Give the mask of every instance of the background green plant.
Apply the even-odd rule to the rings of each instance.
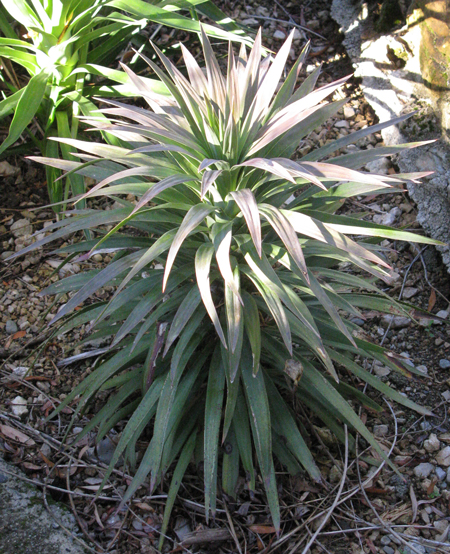
[[[0,29],[4,37],[0,39],[0,57],[8,59],[25,69],[29,77],[27,84],[22,87],[12,73],[3,68],[2,76],[9,91],[0,103],[0,118],[14,114],[7,138],[0,147],[0,154],[9,155],[15,152],[23,152],[23,147],[11,148],[25,131],[43,155],[73,160],[68,146],[46,140],[52,136],[77,138],[79,130],[78,115],[100,116],[92,99],[95,94],[110,97],[134,96],[136,92],[125,74],[111,67],[118,55],[125,50],[132,39],[138,49],[144,45],[138,34],[151,21],[176,29],[199,32],[199,22],[179,14],[179,10],[191,10],[195,15],[195,9],[221,24],[224,30],[211,26],[204,27],[211,36],[235,40],[247,40],[242,30],[208,0],[141,1],[135,0],[2,0],[0,7]],[[69,182],[74,194],[84,193],[84,179],[79,175],[74,174],[69,177],[65,192],[61,181],[57,181],[60,171],[47,167],[47,179],[50,202],[57,203],[68,197]],[[38,123],[43,136],[36,137],[28,128],[34,117]],[[160,82],[147,80],[147,85],[164,94],[168,92]],[[119,140],[105,134],[104,139],[119,145]],[[23,40],[18,34],[24,31],[29,40]],[[104,84],[97,85],[100,77]],[[54,206],[58,212],[62,206]]]
[[[291,47],[292,34],[274,59],[261,57],[260,34],[249,56],[243,46],[238,56],[229,48],[227,76],[223,76],[205,33],[201,33],[206,70],[200,68],[190,53],[182,46],[187,78],[155,47],[164,71],[149,59],[145,59],[172,95],[162,96],[128,68],[126,73],[151,109],[146,110],[106,99],[108,123],[91,119],[93,127],[120,137],[129,132],[129,148],[64,139],[58,141],[78,149],[81,162],[36,158],[41,162],[69,173],[90,176],[99,182],[81,198],[108,197],[123,205],[111,210],[81,210],[53,226],[53,234],[24,249],[21,254],[86,228],[97,236],[55,251],[84,261],[95,252],[115,252],[109,266],[69,277],[46,288],[45,294],[70,293],[70,298],[53,319],[62,323],[54,333],[60,335],[94,320],[95,332],[86,339],[110,339],[110,348],[95,368],[58,407],[55,414],[76,400],[74,422],[100,390],[112,391],[108,402],[88,423],[80,438],[99,425],[98,440],[123,419],[128,418],[103,484],[122,455],[133,468],[136,464],[135,442],[152,424],[152,438],[121,504],[126,503],[149,475],[151,492],[163,479],[176,460],[163,521],[162,537],[183,476],[193,456],[197,464],[203,461],[206,518],[215,513],[219,474],[223,491],[233,499],[242,468],[249,491],[255,490],[258,467],[276,528],[281,526],[273,458],[294,474],[305,470],[314,482],[322,478],[307,444],[308,436],[292,406],[301,401],[343,443],[347,425],[349,447],[354,449],[356,432],[382,457],[386,456],[354,410],[355,404],[381,412],[381,406],[341,378],[348,372],[396,402],[425,414],[429,413],[373,376],[363,364],[363,359],[376,360],[409,376],[400,358],[360,337],[359,328],[344,316],[362,317],[360,308],[413,316],[412,306],[394,301],[376,287],[376,279],[389,280],[390,269],[377,242],[383,238],[438,244],[431,239],[336,213],[348,197],[400,191],[403,180],[415,180],[425,174],[385,176],[357,171],[370,161],[420,144],[414,143],[330,156],[358,140],[408,116],[339,138],[295,161],[291,159],[301,139],[341,109],[346,100],[325,102],[347,79],[315,89],[320,69],[315,70],[296,88],[297,78],[308,51],[306,47],[278,89]],[[89,304],[70,316],[72,311],[106,285],[116,287],[112,300]],[[342,262],[356,267],[362,276],[341,269]],[[139,199],[135,204],[121,198],[131,193]]]

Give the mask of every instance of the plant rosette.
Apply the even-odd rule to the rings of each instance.
[[[208,25],[205,31],[211,36],[223,39],[251,43],[251,39],[239,27],[208,0],[199,4],[194,0],[149,3],[141,0],[45,0],[0,0],[0,56],[25,70],[30,78],[22,88],[11,64],[10,71],[3,61],[1,76],[9,91],[9,95],[3,94],[0,100],[0,119],[13,114],[8,135],[0,146],[0,156],[22,153],[30,147],[37,147],[44,156],[57,157],[61,154],[65,159],[75,160],[67,146],[48,141],[48,137],[79,138],[78,114],[102,118],[92,98],[99,94],[117,98],[134,95],[139,92],[131,86],[127,75],[110,67],[117,64],[116,59],[132,41],[139,45],[138,35],[152,21],[172,28],[200,33],[200,22],[179,14],[179,10],[195,10],[221,25],[223,29]],[[59,177],[61,172],[47,166],[47,183],[50,200],[56,210],[60,210],[62,200],[67,199],[70,187],[74,195],[82,194],[85,190],[83,177],[72,173],[64,187]],[[164,94],[168,91],[161,82],[148,79],[144,81],[157,92]],[[25,145],[13,146],[25,131],[31,142]],[[39,125],[39,134],[37,138],[30,125],[35,118]],[[104,134],[103,138],[117,145],[121,144],[119,139]],[[20,26],[27,30],[23,38],[14,30]],[[145,40],[139,48],[144,48]]]
[[[92,372],[60,403],[53,416],[73,402],[78,417],[99,391],[112,391],[108,401],[79,435],[80,439],[98,426],[97,441],[122,420],[126,421],[102,487],[122,455],[133,469],[136,464],[135,444],[152,423],[152,437],[121,503],[126,503],[145,481],[153,491],[176,461],[169,489],[162,530],[163,537],[182,478],[192,458],[203,463],[206,518],[215,514],[218,488],[234,499],[241,470],[249,491],[254,490],[257,470],[261,475],[275,527],[279,530],[281,517],[275,477],[275,463],[280,463],[291,473],[306,472],[315,483],[323,480],[291,405],[292,394],[343,443],[348,429],[348,446],[353,450],[357,433],[385,460],[386,455],[353,409],[355,404],[380,412],[380,405],[339,376],[348,372],[396,402],[425,414],[430,412],[395,391],[365,369],[361,359],[376,360],[409,376],[416,370],[404,366],[399,357],[364,339],[350,317],[364,318],[361,308],[414,317],[414,307],[395,301],[376,287],[376,280],[388,280],[391,270],[378,244],[383,238],[437,244],[433,239],[336,213],[347,198],[401,191],[404,181],[416,180],[428,173],[386,176],[359,171],[368,162],[421,143],[339,154],[346,146],[407,116],[341,137],[297,160],[291,160],[301,139],[343,108],[345,101],[326,101],[347,79],[316,88],[319,68],[295,87],[308,51],[307,46],[279,87],[291,47],[292,33],[275,57],[262,57],[260,33],[249,55],[244,45],[236,56],[230,44],[227,70],[224,76],[203,31],[204,71],[181,44],[187,75],[183,75],[155,45],[162,68],[146,58],[148,64],[171,94],[163,97],[127,67],[123,68],[149,110],[105,98],[104,120],[90,119],[92,127],[127,140],[128,148],[68,139],[57,139],[78,151],[79,162],[46,158],[33,158],[54,168],[95,179],[98,183],[77,200],[104,196],[120,204],[109,211],[94,209],[73,211],[72,216],[51,226],[52,234],[21,251],[16,257],[60,238],[88,229],[95,237],[57,250],[81,261],[104,251],[114,255],[107,267],[84,272],[50,285],[42,294],[69,293],[70,298],[51,321],[58,336],[91,321],[95,330],[86,340],[109,340],[108,351]],[[112,299],[77,308],[104,286],[114,286]],[[135,203],[122,199],[130,194],[138,198]],[[353,265],[361,274],[342,268]]]

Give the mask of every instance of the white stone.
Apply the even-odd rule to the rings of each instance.
[[[402,316],[394,316],[386,314],[382,316],[380,323],[383,328],[388,328],[390,324],[390,329],[400,329],[409,327],[411,325],[411,321],[408,317]]]
[[[32,225],[28,219],[24,218],[16,221],[11,225],[11,231],[14,237],[27,237],[31,235],[33,231]]]
[[[11,402],[11,410],[13,414],[19,417],[28,413],[27,402],[23,397],[19,396],[16,396]]]
[[[337,128],[346,128],[346,129],[350,128],[349,122],[345,120],[339,120],[333,125]]]
[[[424,479],[428,477],[434,470],[434,465],[430,463],[419,463],[414,469],[414,474],[417,478]]]
[[[343,110],[345,119],[349,119],[353,118],[356,114],[355,109],[349,106],[345,106]]]
[[[403,291],[403,295],[402,295],[404,299],[409,299],[416,295],[419,291],[417,288],[413,287],[405,287]]]
[[[388,429],[389,431],[388,425],[382,424],[378,425],[375,425],[373,431],[375,437],[385,437],[388,433]]]
[[[436,457],[436,461],[440,466],[449,467],[450,465],[450,446],[447,446],[440,451],[439,452]]]
[[[389,159],[385,157],[376,159],[371,162],[367,163],[365,167],[371,173],[383,175],[388,175],[390,167],[391,167],[391,163]]]
[[[427,366],[423,365],[418,365],[416,369],[425,375],[428,375],[428,370]]]
[[[437,434],[432,433],[427,440],[424,441],[424,447],[427,452],[434,452],[439,450],[440,446],[440,442],[436,435]]]
[[[282,31],[280,30],[276,30],[273,35],[273,37],[274,39],[283,40],[286,38],[286,34]]]
[[[387,367],[385,367],[375,366],[374,369],[375,374],[379,377],[384,377],[388,376],[391,372],[391,370]]]

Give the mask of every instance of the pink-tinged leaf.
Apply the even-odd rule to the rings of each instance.
[[[109,183],[117,181],[121,179],[133,176],[152,176],[154,173],[154,169],[149,167],[144,167],[140,166],[121,171],[110,176],[103,180],[92,188],[92,189],[79,198],[77,202],[86,198],[90,197],[95,192],[109,184]]]
[[[286,313],[277,294],[273,292],[272,287],[268,286],[260,279],[256,275],[252,270],[246,270],[245,268],[241,271],[246,274],[253,283],[261,295],[269,310],[272,315],[279,330],[286,347],[291,356],[293,352],[292,345],[292,337],[290,328]],[[251,261],[249,262],[250,257],[247,253],[245,257],[251,268]]]
[[[230,352],[231,354],[235,352],[242,326],[243,326],[243,313],[241,304],[237,295],[233,293],[231,289],[227,286],[225,293],[225,301],[227,320],[228,337],[230,348]],[[236,267],[233,275],[234,287],[240,292],[240,286],[239,269]],[[235,374],[230,377],[233,382]]]
[[[154,43],[151,43],[153,48],[164,65],[168,73],[174,82],[180,94],[182,95],[192,114],[196,111],[201,110],[206,116],[206,111],[204,107],[204,104],[197,91],[177,68],[161,51]],[[140,55],[151,67],[155,66],[147,57],[140,53]]]
[[[271,205],[265,204],[260,204],[258,207],[259,211],[267,220],[279,236],[302,273],[306,281],[309,283],[309,276],[305,260],[301,246],[294,227],[281,211]]]
[[[400,179],[383,175],[374,175],[353,170],[334,164],[322,162],[298,162],[298,165],[319,177],[339,181],[349,181],[367,184],[382,185],[389,188],[388,182],[399,183]]]
[[[198,286],[194,285],[190,292],[185,297],[181,303],[172,321],[167,337],[163,355],[165,357],[172,344],[178,337],[198,307],[201,301],[201,297]]]
[[[253,192],[249,189],[243,189],[238,191],[234,191],[230,193],[231,196],[241,210],[246,222],[257,252],[260,258],[262,253],[262,246],[261,225],[257,202]]]
[[[210,270],[211,260],[214,253],[214,246],[211,244],[204,244],[197,250],[195,258],[195,269],[197,282],[203,303],[221,341],[226,350],[227,346],[225,338],[214,303],[211,292],[210,283]]]
[[[201,40],[203,48],[206,67],[209,94],[210,98],[218,105],[221,110],[223,110],[225,106],[226,88],[224,79],[208,38],[204,30],[203,26],[201,26]]]
[[[320,188],[326,191],[328,190],[324,184],[308,169],[300,165],[292,160],[285,158],[273,158],[273,161],[275,161],[287,169],[288,169],[292,177],[302,178],[314,184]]]
[[[294,34],[293,30],[277,54],[270,67],[262,78],[256,95],[254,99],[255,108],[253,114],[253,121],[260,119],[261,113],[266,111],[276,90],[282,75],[285,68],[286,62],[289,55]],[[271,63],[268,55],[263,62]]]
[[[211,187],[222,172],[222,170],[213,170],[211,171],[205,171],[202,176],[201,191],[201,199],[202,201],[204,197],[210,187]]]
[[[374,253],[366,249],[344,235],[333,230],[328,225],[299,212],[295,212],[291,210],[282,210],[281,211],[288,220],[297,233],[307,236],[328,244],[332,246],[345,251],[352,255],[365,259],[385,267],[391,269],[388,264]]]
[[[273,115],[277,111],[287,105],[291,98],[300,72],[302,68],[310,47],[310,41],[304,47],[299,57],[289,73],[289,74],[276,96],[270,108],[269,117]]]
[[[213,227],[213,233],[215,233],[214,241],[214,245],[216,252],[216,258],[220,272],[226,284],[239,299],[242,304],[242,301],[238,287],[236,287],[230,260],[230,249],[232,238],[232,223],[216,223]]]
[[[260,131],[257,136],[257,140],[247,155],[252,155],[311,114],[320,107],[319,103],[341,86],[347,81],[350,75],[335,82],[320,88],[277,112]]]
[[[203,72],[197,63],[195,59],[186,47],[181,43],[180,45],[182,50],[183,56],[190,80],[193,88],[203,95],[208,89],[208,84]]]
[[[148,153],[164,151],[168,151],[181,153],[186,155],[191,156],[191,154],[180,146],[164,144],[154,145],[146,146],[134,149],[129,151],[129,155],[140,153]]]
[[[259,29],[245,67],[244,75],[244,79],[239,78],[240,97],[242,109],[243,109],[246,116],[256,94],[259,81],[259,72],[261,60],[261,29]]]
[[[198,170],[199,172],[211,166],[212,165],[216,164],[217,167],[224,169],[229,169],[229,165],[227,161],[216,159],[204,159],[199,166]]]
[[[237,122],[240,115],[240,104],[239,81],[238,73],[236,65],[236,61],[231,43],[230,41],[228,52],[227,86],[227,102],[231,102],[229,107],[231,114],[225,114],[225,118],[229,120],[228,127],[230,124],[230,120]]]
[[[295,183],[295,179],[291,176],[290,172],[277,162],[271,159],[259,158],[254,158],[237,165],[233,166],[234,168],[239,167],[252,167],[264,170],[276,175],[293,183]]]
[[[179,249],[186,238],[209,214],[215,210],[213,206],[205,204],[197,204],[190,209],[185,216],[174,238],[167,257],[163,282],[163,292],[165,290],[170,273],[172,267]]]
[[[144,193],[137,203],[130,215],[131,216],[142,207],[165,190],[179,184],[192,181],[198,180],[194,177],[186,175],[175,175],[162,180],[155,184],[150,184],[150,188]]]

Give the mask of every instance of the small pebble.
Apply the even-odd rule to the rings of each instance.
[[[352,317],[350,321],[355,324],[359,326],[362,326],[364,324],[364,320],[361,320],[363,319],[356,317]]]
[[[416,369],[425,375],[428,375],[428,370],[427,366],[424,365],[420,365],[416,367]]]
[[[410,287],[405,287],[403,291],[403,295],[402,295],[404,299],[409,299],[416,295],[419,291],[419,289],[418,288]]]
[[[31,235],[33,231],[32,225],[27,218],[18,220],[12,224],[11,229],[12,234],[17,238],[20,237],[26,237]]]
[[[424,431],[430,430],[432,426],[431,425],[428,421],[425,420],[420,423],[420,428]]]
[[[375,374],[379,377],[384,377],[388,376],[391,372],[391,370],[387,367],[379,366],[375,366],[374,369]]]
[[[385,535],[381,537],[380,541],[383,546],[386,546],[390,544],[391,542],[391,540],[389,536],[387,535]]]
[[[426,478],[434,471],[435,467],[433,464],[429,463],[419,463],[414,469],[414,474],[417,478],[424,479]]]
[[[280,30],[276,30],[273,35],[273,37],[274,39],[283,40],[286,38],[286,34],[282,31]]]
[[[437,434],[432,433],[427,440],[424,441],[424,447],[426,451],[431,453],[432,452],[438,451],[440,448],[440,442],[436,435]]]
[[[355,109],[349,106],[345,106],[343,111],[345,119],[349,119],[353,118],[356,114]]]
[[[27,400],[20,396],[16,396],[11,402],[11,410],[13,414],[19,417],[28,413],[27,402]]]
[[[387,435],[389,430],[388,425],[382,424],[380,425],[375,425],[373,430],[374,436],[379,437],[383,437]]]
[[[436,467],[435,472],[437,477],[439,481],[444,481],[442,480],[446,479],[447,473],[445,470],[440,467]]]
[[[8,320],[6,321],[5,330],[6,334],[10,335],[15,333],[18,331],[18,327],[16,323],[12,320]]]
[[[388,328],[391,323],[391,329],[400,329],[408,327],[412,324],[410,318],[402,316],[394,316],[386,314],[382,316],[380,324],[384,328]]]
[[[450,465],[450,446],[446,446],[446,447],[439,451],[439,452],[436,457],[436,461],[440,466],[449,467]]]
[[[442,359],[439,361],[439,365],[441,369],[446,369],[450,368],[450,361],[446,359]]]
[[[349,121],[343,120],[339,120],[333,125],[337,128],[344,128],[348,129],[350,126],[348,122]]]
[[[395,550],[391,547],[389,546],[385,546],[384,545],[383,550],[385,553],[386,554],[395,554]]]

